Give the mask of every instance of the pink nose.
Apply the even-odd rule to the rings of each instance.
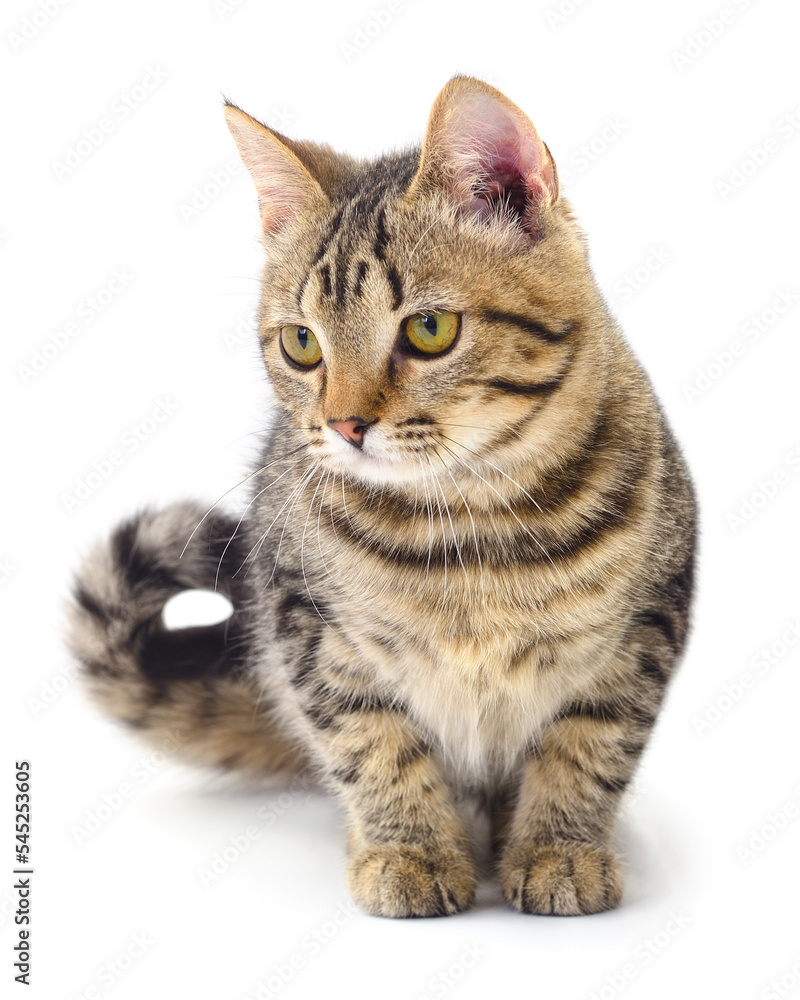
[[[368,422],[359,417],[351,417],[344,420],[327,420],[328,425],[342,435],[343,438],[351,444],[358,448],[362,447],[364,435]]]

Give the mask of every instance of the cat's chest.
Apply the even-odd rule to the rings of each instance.
[[[477,784],[513,770],[524,752],[535,745],[542,730],[591,672],[590,660],[570,645],[554,651],[552,646],[532,644],[521,653],[510,643],[488,643],[449,637],[444,631],[439,641],[423,650],[408,646],[400,657],[384,657],[380,666],[386,678],[401,695],[411,715],[438,747],[445,764],[449,764],[453,773]]]
[[[559,709],[589,682],[599,663],[595,638],[590,635],[554,638],[535,634],[530,622],[518,621],[517,627],[491,628],[490,613],[479,613],[473,631],[455,630],[444,609],[435,615],[407,615],[404,621],[350,619],[344,625],[348,638],[371,668],[380,687],[386,687],[405,704],[410,715],[434,743],[454,773],[478,785],[513,770],[524,752],[534,746],[541,732]]]
[[[333,535],[324,550],[323,576],[328,584],[326,603],[352,646],[379,683],[394,692],[457,772],[479,782],[493,773],[511,769],[591,669],[592,655],[582,639],[564,638],[576,623],[574,607],[567,608],[554,598],[553,574],[539,568],[459,564],[444,566],[392,558],[363,549],[357,554]]]

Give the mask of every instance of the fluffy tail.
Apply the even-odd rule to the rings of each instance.
[[[181,557],[181,552],[205,513],[198,505],[186,501],[157,512],[145,511],[120,526],[110,538],[92,551],[79,572],[69,610],[69,647],[80,662],[91,694],[103,711],[167,751],[177,750],[181,756],[199,765],[238,769],[260,776],[300,770],[306,766],[301,749],[281,730],[272,705],[266,703],[249,659],[248,610],[244,574],[234,575],[247,559],[247,547],[236,533],[236,522],[218,515],[204,521]],[[235,609],[228,621],[212,626],[169,631],[164,627],[161,614],[167,599],[187,589],[217,590],[230,599]]]

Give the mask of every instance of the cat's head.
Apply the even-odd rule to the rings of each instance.
[[[268,129],[231,104],[226,107],[227,122],[257,189],[267,255],[260,319],[262,350],[279,401],[308,440],[310,453],[323,467],[373,483],[412,483],[445,468],[454,481],[484,461],[511,467],[542,449],[554,455],[580,418],[580,402],[595,389],[599,337],[587,335],[602,307],[588,268],[582,238],[560,193],[555,163],[528,117],[504,95],[481,81],[461,76],[450,81],[434,102],[422,148],[366,162],[336,153],[327,146],[292,140]]]

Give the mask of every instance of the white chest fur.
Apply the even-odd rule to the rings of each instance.
[[[396,681],[413,718],[434,740],[448,769],[469,783],[478,783],[512,769],[525,749],[534,743],[542,729],[571,694],[572,684],[565,682],[564,672],[551,662],[543,665],[535,648],[518,661],[514,661],[508,650],[496,647],[489,650],[477,643],[442,641],[435,660],[421,655],[416,661],[405,662]]]

